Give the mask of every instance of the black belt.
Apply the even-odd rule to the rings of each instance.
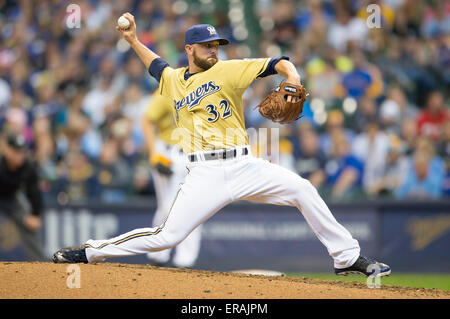
[[[205,161],[211,160],[224,159],[229,159],[237,157],[239,152],[242,152],[238,155],[249,155],[249,151],[248,147],[244,147],[246,148],[239,149],[221,150],[214,151],[207,153],[203,154]],[[196,154],[187,155],[190,162],[194,162],[198,161],[198,155]]]

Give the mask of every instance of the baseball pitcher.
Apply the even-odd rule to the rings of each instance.
[[[134,17],[127,12],[124,16],[131,22],[127,30],[116,28],[129,43],[151,74],[159,83],[159,94],[172,99],[177,127],[177,135],[181,140],[182,149],[187,155],[187,176],[178,190],[166,219],[159,227],[136,229],[113,238],[101,240],[88,240],[84,245],[60,249],[52,256],[55,262],[73,263],[78,262],[93,263],[102,261],[107,258],[140,254],[167,249],[177,245],[200,225],[229,203],[240,200],[246,200],[261,203],[294,206],[301,212],[314,233],[327,249],[334,262],[335,274],[359,273],[369,276],[373,274],[379,276],[390,275],[391,267],[360,255],[360,245],[343,226],[338,223],[321,197],[309,181],[283,167],[252,156],[244,124],[242,95],[254,80],[277,73],[286,79],[284,84],[277,86],[269,100],[263,103],[263,113],[279,123],[288,123],[297,119],[305,93],[300,83],[300,77],[295,67],[286,57],[222,61],[218,59],[219,46],[228,44],[228,40],[221,38],[212,25],[194,25],[185,32],[185,49],[189,62],[188,67],[174,69],[163,59],[140,42],[137,37]]]

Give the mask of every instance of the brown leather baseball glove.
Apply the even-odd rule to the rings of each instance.
[[[308,95],[305,89],[302,85],[298,85],[284,82],[281,82],[258,106],[260,114],[264,117],[278,123],[285,124],[291,123],[302,117],[303,105]],[[291,98],[287,99],[289,95]]]

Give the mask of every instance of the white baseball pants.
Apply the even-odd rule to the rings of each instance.
[[[245,200],[262,203],[292,206],[297,207],[319,240],[324,244],[333,260],[335,268],[345,268],[351,266],[359,256],[360,250],[359,244],[343,226],[338,223],[316,190],[309,181],[282,167],[251,155],[239,155],[232,159],[203,161],[203,152],[196,152],[199,161],[187,164],[188,173],[184,182],[179,189],[166,220],[159,227],[135,229],[129,232],[107,240],[87,240],[86,254],[89,262],[98,262],[111,257],[129,256],[167,249],[177,245],[200,225],[211,217],[223,207],[234,201]]]
[[[157,203],[157,208],[153,218],[152,225],[156,227],[163,223],[169,211],[174,198],[179,188],[180,183],[182,183],[187,173],[186,164],[186,157],[177,146],[169,145],[160,140],[156,141],[156,149],[159,153],[172,161],[172,175],[167,175],[159,173],[156,169],[151,169],[151,173],[153,178]],[[201,240],[201,229],[201,225],[176,246],[172,261],[175,267],[192,267],[195,263],[200,252]],[[164,264],[170,260],[171,249],[167,249],[160,251],[147,253],[148,258],[158,263]]]

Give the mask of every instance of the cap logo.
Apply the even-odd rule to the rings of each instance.
[[[208,26],[207,29],[210,33],[210,35],[214,35],[217,34],[217,33],[214,27],[210,26]]]

